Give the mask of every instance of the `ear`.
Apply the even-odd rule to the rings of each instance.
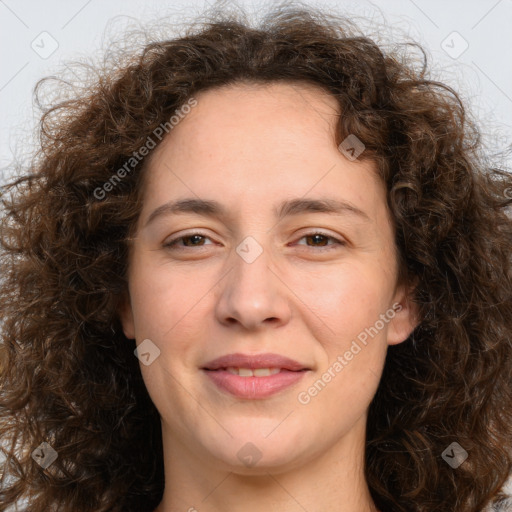
[[[135,333],[133,312],[130,299],[129,292],[125,291],[123,293],[118,312],[125,336],[129,339],[135,339]]]
[[[414,286],[408,287],[404,286],[398,287],[393,300],[393,308],[395,312],[395,316],[389,322],[387,334],[387,341],[389,345],[395,345],[404,342],[417,326],[419,322],[418,305],[412,301]]]

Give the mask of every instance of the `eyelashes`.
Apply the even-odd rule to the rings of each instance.
[[[201,238],[205,239],[209,237],[200,233],[192,233],[175,238],[164,244],[163,246],[167,248],[176,249],[177,247],[178,242],[184,240]],[[204,245],[203,246],[197,245],[193,245],[189,247],[193,247],[195,246],[199,247],[203,247]]]
[[[318,238],[322,238],[328,242],[333,241],[334,243],[330,245],[325,246],[321,245],[322,246],[306,246],[309,247],[318,248],[322,250],[333,248],[337,246],[342,246],[346,245],[346,242],[331,235],[326,234],[322,232],[318,232],[314,232],[308,233],[302,236],[299,240],[306,239],[314,239],[318,240]]]
[[[168,250],[186,251],[198,247],[204,247],[207,245],[215,245],[213,244],[207,244],[193,243],[208,239],[212,239],[207,235],[200,232],[192,232],[192,233],[173,238],[162,246]],[[298,244],[299,245],[305,245],[317,252],[334,249],[340,246],[345,246],[346,242],[331,235],[318,231],[303,234],[298,240],[306,239],[315,242],[324,241],[328,244],[332,241],[333,243],[329,245],[318,245]],[[185,242],[192,241],[192,245],[178,245],[182,242]]]

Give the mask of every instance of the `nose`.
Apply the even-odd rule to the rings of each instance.
[[[221,288],[220,293],[216,306],[216,314],[218,321],[224,325],[231,326],[235,325],[248,330],[257,330],[269,326],[279,327],[286,324],[291,316],[288,288],[277,270],[273,269],[270,251],[265,250],[253,261],[244,258],[235,252],[232,259],[233,263],[231,269],[220,283]]]

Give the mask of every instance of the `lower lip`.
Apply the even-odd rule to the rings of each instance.
[[[295,371],[283,370],[279,373],[273,375],[261,377],[242,377],[232,374],[225,370],[203,370],[206,374],[220,389],[228,392],[236,397],[250,399],[259,399],[266,398],[279,392],[295,384],[301,379],[307,371]]]

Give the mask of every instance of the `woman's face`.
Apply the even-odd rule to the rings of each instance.
[[[396,286],[397,268],[392,225],[386,205],[385,189],[371,163],[349,158],[335,145],[336,100],[316,87],[280,83],[266,86],[236,85],[197,94],[197,103],[151,154],[141,215],[129,260],[129,298],[121,314],[125,335],[138,343],[144,382],[161,416],[165,444],[207,463],[243,473],[263,468],[284,469],[304,464],[352,439],[364,439],[367,409],[378,387],[388,345],[403,342],[415,326],[405,290]],[[235,354],[243,357],[212,364],[215,359]],[[295,369],[279,360],[279,356],[296,361]],[[251,357],[271,353],[270,359]],[[171,207],[187,199],[181,209]],[[334,206],[331,212],[319,206]]]

